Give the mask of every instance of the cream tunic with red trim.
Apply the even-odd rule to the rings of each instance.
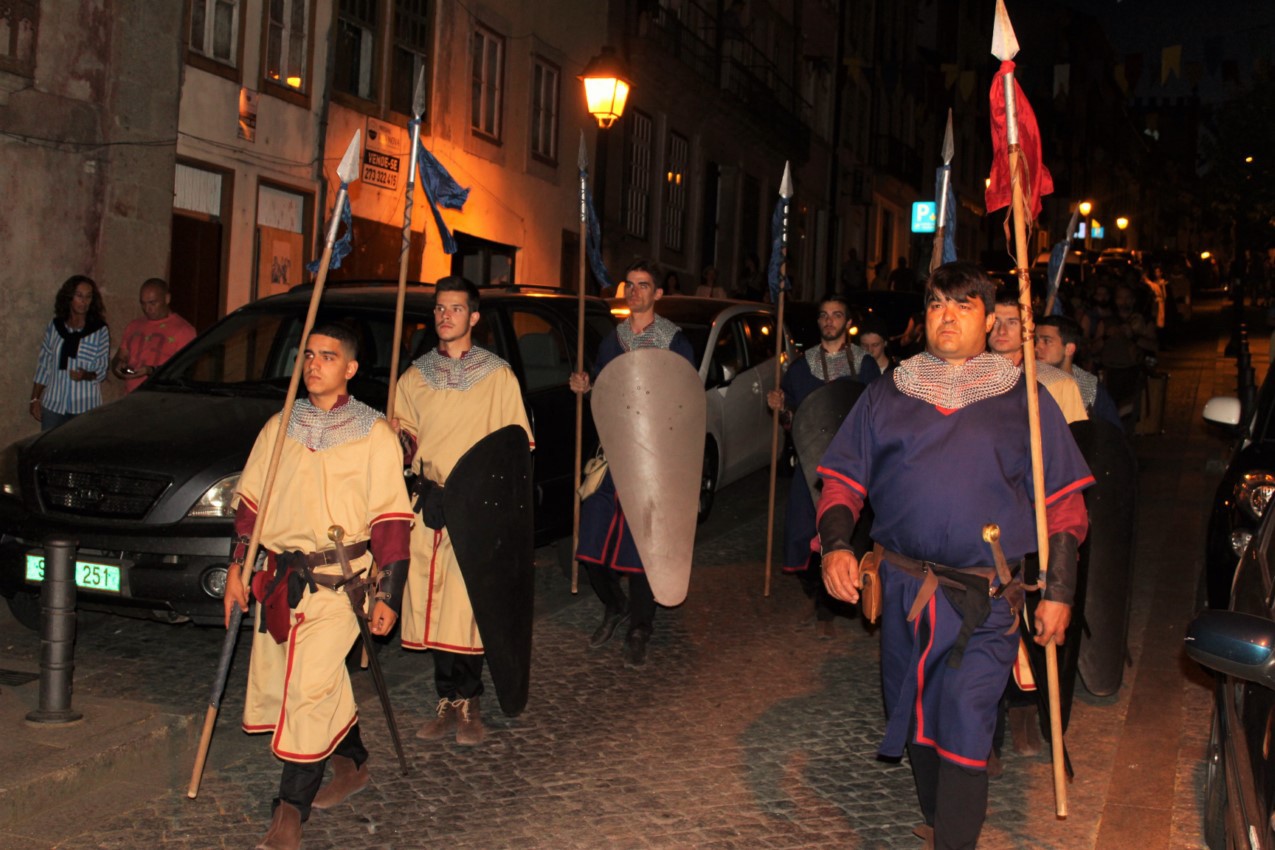
[[[398,381],[395,411],[403,428],[418,440],[411,467],[431,480],[446,487],[452,469],[465,452],[485,436],[508,425],[522,426],[535,448],[518,382],[508,364],[492,353],[475,346],[457,360],[433,351],[417,359]],[[482,654],[483,648],[467,591],[446,528],[438,532],[425,526],[418,517],[411,534],[412,562],[402,608],[402,646],[417,650],[435,648],[463,654]]]
[[[325,759],[359,718],[344,660],[359,631],[346,593],[321,587],[305,594],[292,613],[289,639],[280,645],[268,634],[255,629],[243,723],[244,730],[251,733],[273,732],[271,747],[276,756],[287,761],[310,762]],[[327,534],[332,524],[343,527],[348,545],[368,540],[374,524],[389,521],[411,521],[411,508],[402,476],[402,450],[396,437],[383,418],[376,418],[362,436],[314,451],[290,436],[284,440],[277,476],[261,530],[261,548],[272,552],[297,551],[311,553],[334,548]],[[257,508],[281,417],[277,414],[262,428],[239,482],[234,502]],[[370,552],[352,561],[354,571],[372,566]],[[341,575],[339,564],[316,568],[319,573]]]

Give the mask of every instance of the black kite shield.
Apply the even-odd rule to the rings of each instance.
[[[819,497],[817,467],[840,426],[863,391],[865,386],[857,380],[841,379],[826,384],[810,393],[800,405],[794,415],[792,425],[792,437],[799,461],[814,503],[818,505]]]
[[[446,526],[468,593],[501,709],[508,716],[517,716],[526,705],[529,689],[534,586],[533,563],[533,511],[531,459],[526,430],[512,424],[485,436],[462,456],[449,475],[444,492]]]
[[[696,525],[706,429],[705,389],[699,375],[684,357],[668,350],[640,349],[621,355],[603,368],[592,390],[591,409],[620,503],[656,601],[667,607],[682,604],[688,589]]]
[[[1128,653],[1127,641],[1132,593],[1136,496],[1136,459],[1122,431],[1106,421],[1091,419],[1071,424],[1071,431],[1095,479],[1094,485],[1083,491],[1089,519],[1088,537],[1080,549],[1084,620],[1086,633],[1080,649],[1078,668],[1086,689],[1098,696],[1110,696],[1119,690]]]

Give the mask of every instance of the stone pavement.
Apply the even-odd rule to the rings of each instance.
[[[690,596],[680,609],[659,612],[646,668],[623,670],[618,639],[596,651],[585,647],[600,612],[586,585],[575,599],[547,550],[539,567],[531,702],[518,719],[501,717],[489,688],[484,707],[490,731],[486,745],[473,750],[412,737],[434,704],[430,658],[388,646],[381,652],[412,770],[400,777],[367,674],[354,678],[374,774],[371,788],[331,812],[316,812],[304,829],[306,848],[513,848],[918,848],[910,830],[918,819],[909,769],[873,758],[882,727],[877,638],[856,620],[839,619],[835,640],[819,640],[811,627],[794,627],[806,605],[793,579],[776,574],[770,599],[761,594],[766,485],[764,472],[723,493],[699,536]],[[1198,412],[1209,395],[1234,392],[1234,362],[1221,358],[1216,314],[1205,309],[1197,338],[1165,356],[1171,399],[1165,434],[1136,441],[1142,467],[1136,595],[1126,684],[1116,696],[1098,700],[1079,688],[1068,740],[1077,775],[1069,790],[1070,817],[1055,820],[1048,759],[1006,753],[1004,777],[994,782],[982,848],[1199,848],[1204,751],[1211,707],[1206,679],[1181,658],[1181,631],[1192,613],[1209,500],[1227,454],[1224,442],[1204,432]],[[81,618],[75,701],[87,718],[78,731],[31,730],[20,722],[37,685],[0,688],[0,845],[9,848],[247,847],[263,833],[279,772],[265,739],[238,732],[248,641],[242,640],[199,799],[185,798],[191,747],[221,640],[220,631],[89,614]],[[117,753],[95,785],[43,797],[37,789],[56,782],[70,750],[98,754],[122,739],[137,758]],[[39,640],[0,613],[0,668],[35,670]],[[121,717],[143,718],[169,731],[162,744],[126,728]]]

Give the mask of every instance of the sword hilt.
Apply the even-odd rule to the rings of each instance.
[[[992,550],[994,562],[998,576],[1002,577],[1012,575],[1000,543],[1000,527],[994,523],[988,523],[982,529],[982,539],[989,544]],[[999,597],[1007,587],[1005,581],[992,593],[992,597]]]

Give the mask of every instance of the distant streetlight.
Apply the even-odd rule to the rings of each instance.
[[[1209,260],[1212,256],[1210,251],[1205,250],[1200,253],[1200,260]]]
[[[1124,231],[1128,227],[1129,223],[1129,218],[1121,216],[1116,219],[1116,225],[1119,230]]]
[[[1250,164],[1254,162],[1254,157],[1252,156],[1246,156],[1244,160],[1246,164]]]
[[[1127,230],[1129,223],[1129,219],[1124,216],[1119,216],[1116,220],[1116,225],[1120,233],[1121,240],[1121,248],[1128,248],[1127,234]]]
[[[584,83],[587,110],[597,121],[600,128],[608,128],[622,116],[631,85],[628,77],[611,47],[603,47],[602,52],[591,60],[578,78]]]
[[[1079,211],[1081,215],[1087,218],[1092,210],[1093,206],[1091,202],[1086,200],[1081,202],[1078,206]]]

